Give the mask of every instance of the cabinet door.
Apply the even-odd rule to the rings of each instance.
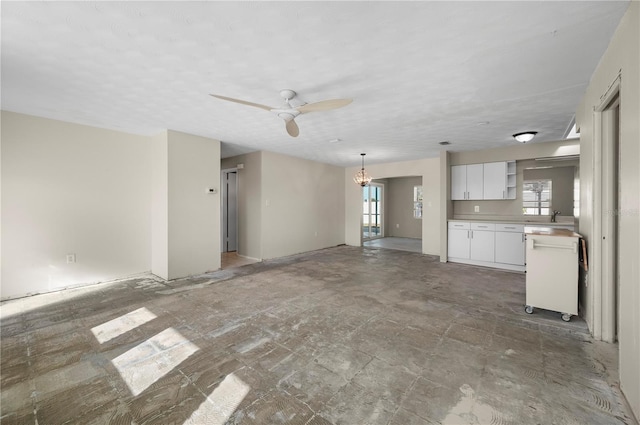
[[[483,195],[484,199],[505,199],[507,194],[506,193],[507,187],[506,183],[507,177],[507,162],[493,162],[491,163],[484,163],[483,166],[484,177],[483,184]]]
[[[467,198],[465,199],[472,200],[483,200],[483,164],[471,164],[466,166],[466,182]]]
[[[494,262],[495,237],[494,236],[495,232],[491,231],[485,231],[471,230],[470,249],[470,259],[481,261]]]
[[[456,166],[451,166],[451,200],[465,200],[467,188],[466,189],[467,173],[466,171],[467,167],[466,165],[460,165]]]
[[[449,228],[448,231],[448,256],[452,258],[469,259],[469,248],[470,242],[469,238],[470,232],[469,230],[459,229],[453,229]]]
[[[507,264],[519,265],[523,266],[525,263],[525,239],[523,233],[507,232],[495,232],[495,262]]]

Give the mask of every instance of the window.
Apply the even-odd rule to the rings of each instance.
[[[414,218],[418,219],[422,219],[423,197],[423,186],[414,186],[413,199],[413,214]]]
[[[551,210],[552,188],[552,180],[529,180],[523,182],[523,215],[535,215],[537,216],[550,215]]]

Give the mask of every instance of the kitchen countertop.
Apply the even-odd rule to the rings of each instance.
[[[448,222],[476,222],[493,223],[516,224],[533,227],[549,227],[566,226],[570,226],[575,227],[575,224],[571,222],[552,222],[554,223],[546,222],[527,221],[519,220],[507,220],[485,219],[449,219]]]
[[[579,234],[567,229],[561,229],[550,227],[529,226],[525,226],[525,234],[529,235],[538,236],[545,236],[568,237],[577,237],[581,238],[582,236]]]

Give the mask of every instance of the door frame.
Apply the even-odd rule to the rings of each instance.
[[[616,223],[617,217],[615,205],[619,200],[619,146],[619,115],[615,111],[620,105],[620,95],[621,75],[618,75],[606,93],[602,96],[600,105],[594,109],[594,130],[593,180],[594,184],[593,209],[593,236],[592,243],[593,261],[590,261],[591,313],[593,327],[592,331],[595,339],[614,343],[616,336],[618,264],[616,252],[619,236]]]
[[[220,234],[220,247],[221,253],[227,252],[225,244],[225,217],[226,217],[224,209],[227,207],[226,184],[225,176],[227,173],[234,172],[236,173],[236,216],[236,252],[239,252],[238,223],[238,178],[239,174],[237,168],[221,169],[221,198],[220,207],[221,205],[220,220],[221,231]]]

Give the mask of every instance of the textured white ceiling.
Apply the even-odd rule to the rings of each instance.
[[[367,152],[367,163],[386,162],[437,156],[443,140],[451,141],[450,151],[474,150],[514,144],[511,134],[529,129],[540,132],[534,142],[561,140],[594,70],[627,6],[628,1],[511,2],[2,2],[2,109],[140,134],[154,134],[166,128],[223,140],[223,156],[258,150],[268,150],[342,166],[359,165],[361,152]],[[279,89],[297,90],[300,100],[309,103],[332,98],[352,98],[354,103],[337,110],[299,116],[300,137],[292,138],[286,134],[283,121],[270,112],[213,98],[212,93],[279,107]]]

